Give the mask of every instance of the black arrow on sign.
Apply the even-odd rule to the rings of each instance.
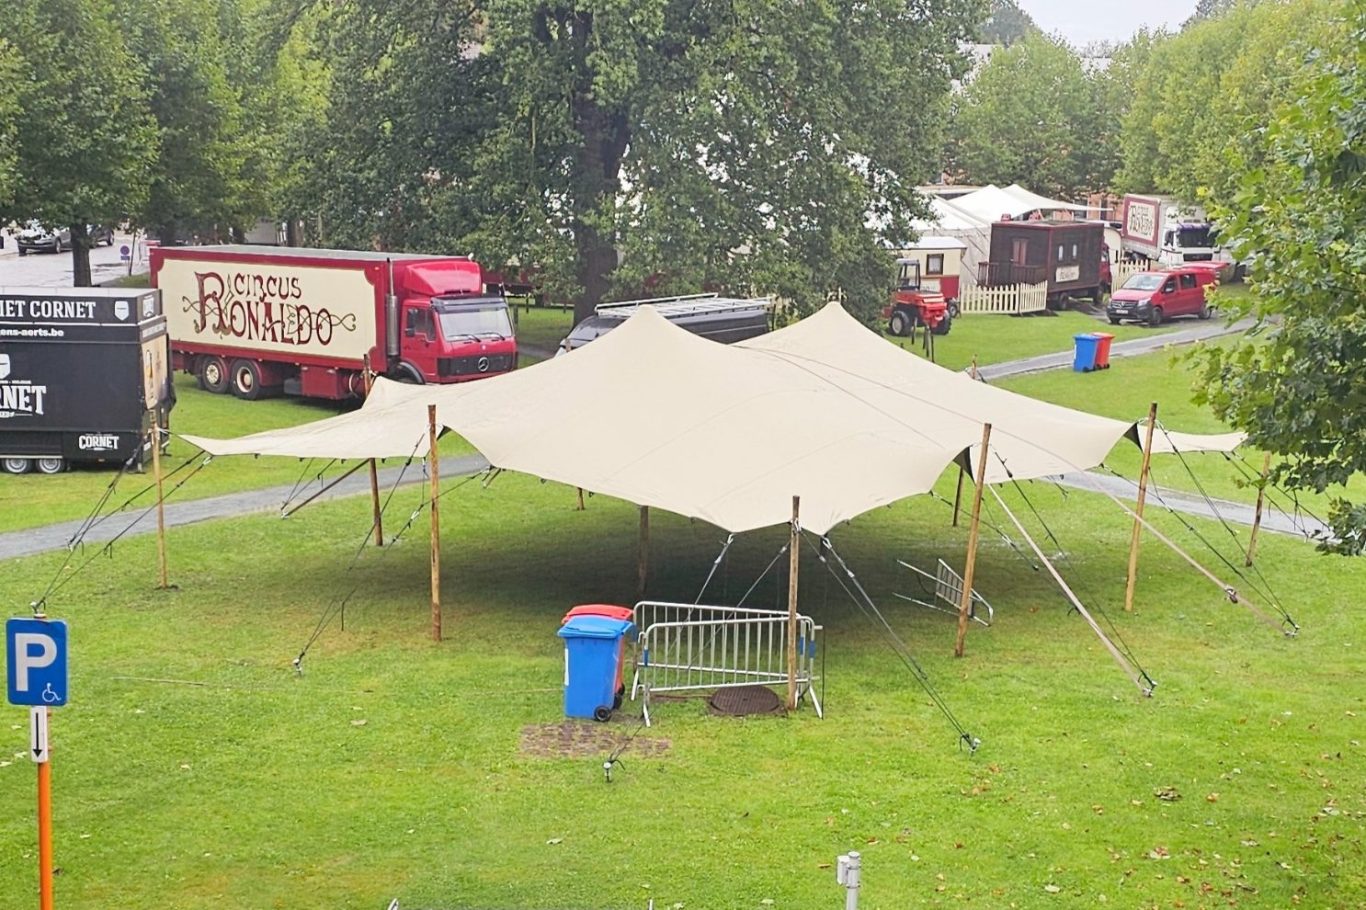
[[[43,750],[39,747],[40,739],[39,741],[41,723],[40,718],[35,714],[32,719],[33,725],[33,741],[35,745],[33,749],[34,758],[42,758]]]

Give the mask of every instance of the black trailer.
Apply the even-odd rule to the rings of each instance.
[[[139,468],[150,455],[148,444],[154,413],[164,429],[175,399],[169,371],[169,340],[159,291],[150,289],[76,288],[64,289],[0,287],[0,470],[16,475],[34,468],[44,474],[56,474],[72,463],[104,463]]]
[[[1098,304],[1103,298],[1102,262],[1104,258],[1104,226],[1097,222],[1039,220],[1035,221],[1002,221],[992,224],[989,262],[979,263],[979,284],[983,286],[1045,283],[1049,305],[1060,305],[1065,297],[1088,297]]]
[[[715,293],[683,296],[655,298],[598,304],[595,314],[576,325],[560,344],[557,356],[582,346],[620,325],[641,306],[651,306],[667,320],[699,336],[724,344],[730,344],[756,337],[769,331],[771,303],[767,298],[745,299],[721,297]]]

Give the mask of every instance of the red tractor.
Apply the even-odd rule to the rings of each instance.
[[[911,336],[917,326],[923,326],[936,335],[947,335],[951,327],[951,317],[949,304],[941,290],[922,286],[921,263],[918,258],[900,258],[898,262],[898,281],[890,303],[883,311],[883,315],[888,321],[888,332],[894,336]]]

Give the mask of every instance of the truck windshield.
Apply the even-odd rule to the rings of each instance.
[[[457,309],[438,311],[438,317],[442,333],[446,340],[455,341],[465,338],[509,338],[513,335],[506,306],[501,302],[491,302],[486,306],[463,306]]]
[[[1123,286],[1124,289],[1140,290],[1145,291],[1155,290],[1161,286],[1166,276],[1158,273],[1139,273],[1130,277]]]
[[[1196,248],[1207,248],[1213,246],[1212,231],[1207,225],[1182,225],[1176,232],[1176,246],[1181,249]]]

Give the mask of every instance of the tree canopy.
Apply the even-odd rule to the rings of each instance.
[[[1097,106],[1097,94],[1077,55],[1059,39],[1034,33],[1008,48],[998,48],[963,90],[954,118],[950,157],[967,182],[1007,184],[1026,180],[1034,190],[1048,194],[1070,196],[1104,187],[1109,175],[1098,171],[1103,159],[1096,155],[1098,135],[1105,120]]]
[[[1352,0],[1352,28],[1327,32],[1329,40],[1305,53],[1286,77],[1281,102],[1273,107],[1255,141],[1231,146],[1229,166],[1242,175],[1228,204],[1215,209],[1243,255],[1255,255],[1251,298],[1244,308],[1269,322],[1264,332],[1228,350],[1212,347],[1202,353],[1205,384],[1201,394],[1227,422],[1248,432],[1250,443],[1283,456],[1275,479],[1293,488],[1337,492],[1329,518],[1339,539],[1328,548],[1349,554],[1366,550],[1366,507],[1343,496],[1340,488],[1353,474],[1366,470],[1366,377],[1360,366],[1366,359],[1366,4]]]
[[[148,105],[145,71],[140,61],[128,51],[108,0],[14,0],[7,9],[7,34],[24,55],[25,92],[15,121],[18,181],[0,216],[18,220],[35,218],[49,225],[70,227],[76,251],[76,285],[89,285],[89,264],[83,244],[87,223],[112,224],[137,208],[147,196],[151,163],[157,151],[157,138]]]

